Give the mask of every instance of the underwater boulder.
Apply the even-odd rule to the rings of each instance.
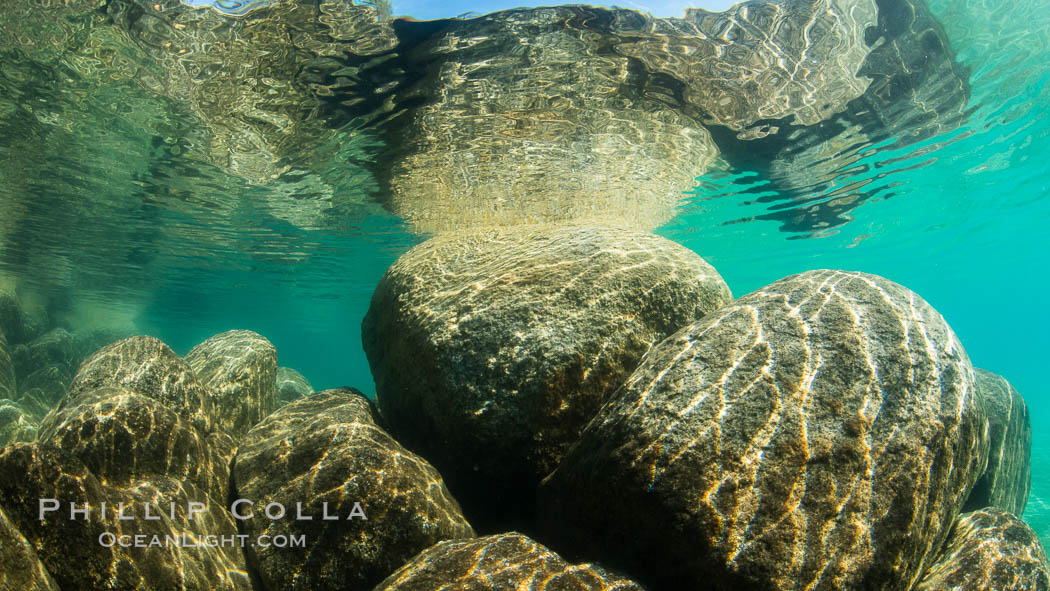
[[[984,473],[977,482],[966,503],[963,511],[971,511],[987,507],[993,507],[1014,515],[1022,515],[1027,502],[1031,484],[1031,448],[1032,430],[1026,402],[1013,386],[1003,377],[983,369],[975,368],[978,398],[988,419],[990,444],[988,465]]]
[[[254,536],[305,536],[305,547],[249,547],[249,559],[267,591],[366,589],[373,586],[420,551],[442,540],[474,536],[473,532],[437,471],[422,459],[403,448],[376,424],[373,405],[355,389],[343,388],[317,393],[284,406],[251,430],[242,441],[234,463],[235,496],[253,502],[237,508],[242,516],[253,515],[241,522],[244,532]]]
[[[583,555],[623,569],[646,584],[685,589],[908,589],[939,547],[984,466],[987,450],[983,413],[975,400],[973,369],[962,346],[942,317],[915,293],[885,279],[864,273],[818,270],[788,277],[747,295],[691,325],[654,347],[623,387],[606,403],[540,490],[541,526],[553,548],[569,556]]]
[[[599,566],[590,564],[571,564],[539,543],[521,534],[512,532],[471,539],[443,541],[422,552],[377,586],[374,591],[432,591],[436,589],[469,589],[473,591],[501,591],[509,589],[560,589],[578,591],[645,591],[637,583],[608,572]]]
[[[17,394],[17,382],[13,362],[4,333],[0,330],[0,398],[15,399]]]
[[[2,507],[0,507],[0,590],[7,591],[58,591],[58,588],[42,564],[32,546],[8,518]]]
[[[163,342],[151,336],[137,336],[116,342],[98,351],[83,362],[74,378],[67,395],[58,405],[60,410],[76,403],[82,395],[106,386],[119,386],[163,403],[204,433],[208,433],[212,428],[213,396],[200,382],[187,362],[177,355]]]
[[[84,463],[94,475],[115,486],[126,486],[136,481],[153,476],[164,476],[193,485],[204,492],[219,506],[225,503],[229,490],[229,458],[211,448],[207,437],[163,403],[125,388],[110,386],[79,394],[76,402],[50,412],[40,424],[39,441],[70,453]]]
[[[75,345],[73,336],[63,328],[56,328],[45,333],[28,343],[20,345],[14,349],[13,359],[20,383],[30,375],[46,368],[59,368],[63,374],[67,374],[71,378],[76,369],[80,358]]]
[[[956,522],[936,562],[930,565],[921,581],[914,587],[914,591],[991,590],[999,591],[1034,591],[1050,589],[1050,570],[1044,550],[1037,535],[1025,522],[1011,514],[995,508],[989,508],[961,515]]]
[[[731,301],[730,291],[714,268],[690,250],[656,235],[619,229],[544,225],[441,235],[415,247],[395,262],[379,283],[363,323],[363,343],[376,383],[378,405],[398,440],[433,462],[447,480],[475,525],[502,529],[522,527],[521,516],[530,514],[535,485],[549,473],[605,399],[627,378],[650,348],[671,333]]]
[[[38,422],[22,405],[9,399],[0,399],[0,449],[9,443],[24,442],[30,442],[36,439],[39,427]]]
[[[51,446],[17,444],[0,451],[0,506],[36,552],[44,567],[60,589],[120,590],[125,589],[171,589],[205,591],[213,589],[247,591],[251,589],[239,547],[207,546],[207,536],[237,536],[237,530],[228,512],[209,503],[207,495],[189,483],[166,477],[151,477],[117,488],[96,477],[78,458]],[[131,537],[127,546],[115,542],[119,536],[143,536],[141,546]],[[91,515],[71,512],[74,507],[82,511],[87,504]],[[199,511],[190,503],[203,503],[204,509]],[[168,544],[169,537],[180,541]],[[121,510],[126,519],[118,519]]]
[[[213,336],[195,347],[184,357],[203,384],[213,392],[215,401],[214,418],[216,424],[236,439],[240,437],[274,410],[276,397],[277,351],[266,338],[254,332],[246,330],[233,330]]]
[[[283,405],[313,393],[313,387],[303,375],[297,371],[293,369],[285,367],[278,367],[276,377],[277,401],[277,405]]]

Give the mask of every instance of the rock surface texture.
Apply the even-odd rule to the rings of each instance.
[[[1050,566],[1036,533],[1020,519],[997,509],[982,509],[959,517],[937,561],[930,566],[921,582],[915,587],[913,591],[954,591],[958,590],[1017,591],[1044,591],[1050,588]]]
[[[0,330],[0,398],[11,399],[16,398],[17,392],[17,387],[14,367],[7,341],[3,332]]]
[[[976,369],[976,381],[977,391],[989,423],[989,459],[987,468],[975,486],[964,509],[968,511],[989,507],[993,507],[1014,515],[1022,515],[1027,502],[1031,484],[1031,446],[1032,430],[1026,403],[1016,389],[1003,377],[981,369]]]
[[[376,382],[378,403],[397,438],[435,463],[465,505],[491,504],[496,512],[527,501],[541,478],[551,470],[602,402],[629,376],[647,350],[669,334],[732,300],[729,289],[711,266],[693,252],[656,235],[615,229],[542,226],[439,236],[420,245],[401,257],[380,281],[363,324],[363,342]]]
[[[204,385],[211,390],[215,397],[214,419],[217,425],[236,439],[244,435],[250,429],[274,410],[276,401],[277,352],[273,345],[259,334],[245,330],[235,330],[216,335],[193,348],[186,356],[186,361]]]
[[[248,557],[267,591],[369,589],[421,550],[445,539],[472,537],[473,532],[436,470],[420,458],[404,449],[376,424],[372,405],[361,393],[347,388],[319,392],[281,408],[249,432],[238,451],[233,472],[236,496],[254,501],[254,507],[243,506],[242,514],[251,512],[257,516],[242,523],[247,534],[305,536],[307,546],[299,548],[250,548]],[[290,512],[284,519],[272,520],[262,517],[269,503],[281,503]],[[294,519],[299,503],[306,520]],[[337,519],[323,519],[326,513]]]
[[[623,569],[644,583],[684,589],[909,589],[937,550],[983,468],[987,452],[983,414],[974,399],[974,374],[966,353],[942,317],[914,293],[885,279],[860,273],[822,270],[791,276],[745,296],[660,343],[592,421],[556,471],[543,483],[540,504],[551,545],[566,555],[580,554]]]
[[[374,591],[446,591],[459,590],[482,591],[502,591],[512,589],[525,589],[539,591],[644,591],[640,585],[629,580],[609,573],[600,567],[589,564],[572,565],[540,544],[521,534],[509,533],[473,539],[444,541],[422,552],[376,587]]]
[[[147,336],[136,336],[112,344],[101,349],[84,361],[74,378],[68,394],[57,407],[62,409],[79,402],[81,396],[102,387],[117,386],[156,400],[165,405],[205,433],[211,431],[214,402],[212,396],[200,382],[188,364],[160,340]]]

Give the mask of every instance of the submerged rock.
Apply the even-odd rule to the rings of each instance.
[[[78,459],[54,447],[20,444],[4,449],[0,456],[0,505],[31,546],[59,588],[103,590],[144,589],[175,589],[201,591],[216,589],[246,591],[251,589],[239,548],[180,545],[165,543],[169,536],[181,540],[205,540],[207,535],[234,536],[237,531],[228,513],[218,507],[208,506],[206,494],[190,484],[158,475],[120,487],[110,486],[98,478]],[[123,547],[119,544],[102,544],[110,536],[143,535],[146,542],[161,541],[156,545]],[[55,499],[59,504],[40,518],[40,499]],[[90,519],[70,514],[71,503],[78,508],[91,507]],[[191,515],[191,502],[204,502],[208,510]],[[125,515],[134,519],[118,519],[119,504],[123,503]],[[147,504],[151,515],[161,519],[146,519]],[[107,511],[103,515],[101,503],[106,502]]]
[[[963,348],[942,317],[914,293],[885,279],[861,273],[821,270],[788,277],[741,298],[660,343],[592,421],[556,471],[543,484],[540,503],[546,532],[558,550],[601,558],[648,583],[716,589],[909,589],[939,547],[983,468],[987,452],[983,413],[974,399],[973,370]]]
[[[960,515],[937,561],[932,564],[914,590],[919,591],[992,590],[999,591],[1042,591],[1050,588],[1050,570],[1044,550],[1035,532],[1019,518],[995,508],[990,508]]]
[[[4,333],[0,330],[0,398],[13,399],[17,397],[17,389],[16,376],[13,363]]]
[[[0,399],[0,449],[9,443],[24,442],[30,442],[36,439],[39,426],[34,416],[20,404],[8,399]]]
[[[1031,483],[1031,424],[1026,404],[1021,396],[1005,378],[982,369],[976,369],[976,383],[978,398],[988,418],[990,447],[988,466],[971,493],[963,510],[970,511],[987,507],[996,508],[1014,515],[1022,515],[1027,502]]]
[[[147,336],[137,336],[106,346],[84,361],[74,378],[67,395],[58,406],[60,410],[77,403],[82,395],[107,386],[123,387],[136,393],[159,401],[184,418],[204,433],[212,429],[214,406],[213,397],[200,382],[188,364],[160,340]]]
[[[216,506],[225,504],[229,489],[229,459],[212,449],[205,436],[172,410],[159,401],[124,388],[110,386],[79,394],[75,403],[49,413],[40,426],[39,441],[70,453],[84,463],[94,475],[115,486],[127,486],[139,480],[153,476],[166,476],[184,483],[191,483],[198,489],[206,492]]]
[[[472,539],[444,541],[422,552],[377,586],[374,591],[433,591],[439,589],[468,589],[472,591],[501,591],[511,589],[551,589],[579,591],[644,591],[641,586],[627,579],[611,574],[598,566],[589,564],[572,565],[540,544],[517,532]]]
[[[303,375],[297,371],[293,369],[285,367],[278,367],[276,376],[277,400],[277,404],[283,405],[313,393],[313,387]]]
[[[416,247],[396,261],[379,283],[362,327],[364,345],[376,382],[378,404],[398,439],[436,464],[473,519],[504,518],[531,504],[534,488],[556,463],[600,405],[630,374],[648,349],[676,330],[731,301],[729,289],[711,266],[690,250],[655,235],[607,228],[542,226],[439,236]]]
[[[7,289],[0,288],[0,333],[4,334],[8,342],[11,346],[28,342],[40,335],[45,329],[47,322],[45,315],[42,311],[34,313],[25,309],[18,297],[14,292]]]
[[[2,507],[0,507],[0,590],[7,591],[58,591],[58,588],[42,564],[32,546],[8,518]]]
[[[293,548],[256,547],[247,551],[266,591],[366,589],[379,582],[416,553],[442,540],[473,536],[473,532],[436,470],[422,459],[403,448],[375,423],[372,404],[354,389],[336,389],[318,393],[284,406],[251,430],[243,440],[236,457],[234,472],[236,496],[255,502],[239,510],[256,515],[242,523],[247,534],[305,536],[306,547]],[[261,515],[271,503],[279,503],[288,511],[283,519],[268,520]],[[310,519],[296,519],[299,511]]]
[[[245,330],[233,330],[212,337],[195,347],[187,354],[185,359],[204,385],[215,394],[214,418],[216,425],[237,439],[273,411],[276,399],[277,352],[273,345],[259,334]]]

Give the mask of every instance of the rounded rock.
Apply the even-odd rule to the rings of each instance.
[[[313,387],[305,377],[300,373],[293,369],[285,367],[278,367],[276,376],[277,400],[278,404],[283,405],[298,399],[309,395],[314,392]]]
[[[517,532],[472,539],[444,541],[422,552],[377,586],[374,591],[447,591],[465,589],[473,591],[501,591],[509,589],[544,589],[564,591],[645,591],[637,583],[610,573],[597,565],[587,564],[572,565],[542,545]]]
[[[254,332],[246,330],[234,330],[216,335],[193,348],[186,356],[186,361],[204,385],[212,391],[215,397],[214,419],[217,425],[236,439],[242,436],[274,410],[276,397],[277,351],[266,338]]]
[[[515,515],[529,515],[535,485],[552,469],[605,399],[629,376],[647,350],[673,332],[731,301],[730,291],[714,269],[695,253],[666,239],[648,233],[598,227],[533,226],[440,235],[416,247],[397,260],[380,281],[362,326],[364,345],[376,382],[378,404],[398,439],[437,465],[473,521],[493,520],[495,527],[520,526]]]
[[[251,536],[305,536],[306,547],[254,547],[246,550],[267,591],[366,589],[376,584],[418,552],[442,540],[473,536],[473,532],[436,470],[419,457],[404,449],[376,424],[371,402],[352,389],[326,390],[286,405],[255,427],[244,437],[234,462],[234,483],[237,496],[254,504],[237,507],[243,517],[243,531]],[[264,513],[272,503],[271,515],[286,512],[283,518],[270,520]]]
[[[983,414],[974,399],[974,374],[966,353],[942,317],[913,292],[880,277],[860,273],[822,270],[788,277],[741,298],[660,343],[594,419],[541,490],[542,522],[558,551],[584,554],[624,569],[647,584],[718,589],[909,589],[943,539],[983,467],[987,452]]]
[[[978,398],[988,418],[990,447],[988,466],[971,493],[963,511],[971,511],[987,507],[994,507],[1015,515],[1022,515],[1028,499],[1031,483],[1031,449],[1032,429],[1026,402],[1004,377],[982,369],[976,369],[976,383]]]
[[[188,364],[160,340],[147,336],[137,336],[119,341],[101,349],[84,361],[74,378],[68,393],[58,406],[59,411],[77,403],[82,395],[107,386],[122,387],[144,396],[157,400],[171,409],[205,433],[211,430],[214,401],[211,394],[202,385]]]
[[[997,509],[991,508],[960,515],[937,561],[928,568],[923,579],[914,587],[915,591],[994,590],[1009,591],[1044,591],[1050,588],[1050,566],[1037,535],[1029,526],[1017,517]]]

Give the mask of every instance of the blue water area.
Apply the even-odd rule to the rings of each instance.
[[[846,144],[820,168],[819,180],[786,186],[762,171],[720,163],[697,177],[674,218],[656,232],[690,248],[716,267],[737,297],[792,273],[817,268],[857,270],[882,275],[915,291],[941,312],[961,339],[974,365],[1005,376],[1027,400],[1033,421],[1033,487],[1025,517],[1048,546],[1050,533],[1050,392],[1044,369],[1050,344],[1050,269],[1046,239],[1050,216],[1050,11],[1041,0],[933,0],[928,4],[945,29],[959,62],[969,69],[970,98],[963,124],[915,143],[897,143],[895,137]],[[199,121],[197,114],[173,105],[169,119],[143,122],[131,116],[139,90],[119,90],[110,101],[88,84],[66,88],[97,111],[89,137],[81,133],[83,121],[50,115],[41,105],[31,112],[50,132],[1,147],[5,164],[24,185],[0,191],[0,206],[18,208],[18,229],[1,227],[3,270],[44,291],[84,302],[85,314],[109,313],[163,339],[181,354],[215,333],[235,328],[256,330],[276,344],[281,364],[299,369],[318,389],[348,385],[372,395],[375,390],[361,344],[360,326],[377,281],[398,256],[425,239],[353,186],[352,170],[371,145],[330,131],[318,167],[335,190],[323,199],[340,203],[318,223],[308,189],[287,189],[292,200],[277,200],[283,184],[295,187],[294,170],[271,187],[234,178],[212,166],[175,163],[168,157]],[[408,1],[392,3],[392,14],[427,19],[486,12],[519,4]],[[622,4],[660,16],[678,15],[685,5],[643,2]],[[242,15],[258,5],[224,2],[222,11]],[[92,156],[73,160],[54,156],[57,145]],[[23,162],[38,145],[51,146],[48,159]],[[150,89],[156,75],[144,67],[134,74]],[[60,85],[39,104],[65,100]],[[821,206],[840,213],[812,224]],[[150,125],[150,137],[134,139],[136,126]]]

